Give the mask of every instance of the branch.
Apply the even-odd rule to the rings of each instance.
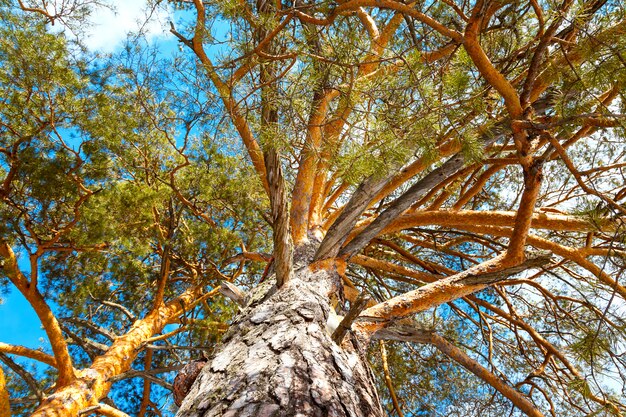
[[[48,365],[55,368],[57,367],[56,359],[52,356],[41,351],[28,348],[21,346],[16,345],[12,345],[0,342],[0,352],[10,354],[16,355],[39,361]]]
[[[140,351],[140,347],[153,335],[161,332],[164,327],[168,324],[203,300],[218,293],[218,288],[202,295],[202,287],[196,286],[188,289],[178,297],[157,309],[150,312],[146,317],[135,322],[131,328],[125,335],[118,337],[105,353],[97,357],[89,368],[79,372],[80,379],[74,380],[69,386],[61,387],[43,404],[33,413],[33,417],[46,417],[52,415],[71,415],[94,404],[94,402],[106,397],[111,387],[110,379],[128,370]]]
[[[553,253],[577,264],[592,273],[603,283],[626,299],[626,287],[613,278],[601,268],[585,258],[583,250],[561,245],[541,237],[534,235],[527,236],[527,243],[539,249],[549,251]],[[479,225],[466,224],[457,226],[458,229],[477,233],[488,234],[496,236],[510,237],[512,233],[511,228],[501,227],[495,227]]]
[[[370,297],[363,293],[360,294],[352,305],[349,311],[339,324],[333,333],[331,337],[334,342],[340,345],[347,332],[351,329],[352,324],[354,321],[367,306],[370,301]]]
[[[462,168],[465,162],[464,156],[460,153],[458,153],[412,186],[403,194],[391,203],[374,221],[358,234],[343,248],[339,251],[338,255],[349,259],[362,249],[374,238],[390,223],[408,209],[411,205],[439,183]]]
[[[277,287],[279,288],[287,282],[291,277],[293,273],[293,245],[289,227],[290,219],[289,214],[285,183],[279,156],[275,149],[271,149],[265,152],[265,162],[267,170],[267,181],[269,185],[269,192],[271,207],[274,250],[274,264],[276,275]]]
[[[524,106],[528,104],[528,100],[533,89],[533,86],[538,75],[540,67],[544,63],[544,58],[547,53],[548,47],[552,41],[553,37],[560,25],[573,2],[573,0],[566,0],[563,5],[562,9],[556,12],[556,17],[546,32],[542,35],[539,43],[536,48],[528,69],[521,96],[521,102]],[[536,1],[531,3],[541,23],[542,21],[541,10]],[[543,30],[543,25],[541,25],[539,30]]]
[[[30,12],[37,13],[42,15],[48,19],[53,26],[54,22],[57,17],[52,15],[46,10],[42,8],[39,8],[29,7],[24,4],[22,0],[18,0],[18,4],[19,4],[21,10],[28,12]]]
[[[202,64],[209,78],[216,87],[225,106],[248,152],[256,171],[259,176],[266,191],[269,193],[269,189],[266,178],[266,173],[265,164],[263,158],[263,153],[250,128],[233,98],[231,89],[222,81],[203,47],[203,41],[206,29],[205,24],[205,9],[202,0],[193,0],[197,12],[196,16],[197,20],[194,35],[190,42],[178,34],[173,30],[172,32],[182,40],[184,44],[191,48]]]
[[[448,341],[434,332],[415,328],[409,325],[403,325],[381,330],[374,334],[374,338],[379,339],[386,339],[431,344],[447,356],[457,362],[469,371],[490,385],[511,401],[515,406],[521,410],[527,415],[533,417],[543,417],[543,415],[526,396],[512,387],[493,373]]]
[[[32,375],[21,366],[16,363],[8,356],[3,353],[0,353],[0,361],[4,362],[4,363],[22,378],[27,384],[33,392],[40,402],[43,398],[43,393],[41,388],[37,382]]]
[[[381,191],[371,203],[373,204],[381,200],[390,194],[399,187],[423,171],[431,165],[432,161],[427,158],[422,157],[401,170],[394,177]],[[480,126],[476,129],[482,134],[480,139],[484,144],[484,149],[509,135],[510,130],[511,118],[505,117],[500,120],[492,126]],[[436,141],[439,143],[437,151],[440,158],[447,157],[454,154],[456,156],[461,149],[461,142],[457,140],[449,140],[452,134],[457,130],[453,127],[446,133]],[[551,107],[552,103],[550,96],[539,100],[533,104],[533,109],[535,114],[541,114]],[[457,123],[461,125],[470,123],[472,119],[477,116],[474,112],[470,112],[460,119]]]
[[[129,415],[123,412],[118,409],[103,403],[98,404],[81,410],[78,413],[79,416],[89,414],[93,412],[109,417],[130,417]]]
[[[61,326],[43,297],[34,285],[32,285],[18,268],[16,256],[10,246],[5,241],[0,241],[0,258],[3,258],[2,268],[7,276],[29,302],[39,318],[49,339],[59,372],[56,384],[59,387],[65,386],[71,383],[75,378],[74,370],[70,354],[62,332]]]
[[[294,239],[297,245],[306,238],[306,227],[316,223],[319,218],[318,213],[322,205],[324,188],[323,184],[326,180],[328,161],[330,157],[330,150],[337,140],[348,116],[353,110],[357,103],[353,100],[345,99],[338,104],[336,109],[328,119],[333,120],[322,129],[326,118],[330,102],[339,95],[340,88],[327,91],[323,91],[324,85],[320,85],[321,90],[315,94],[319,95],[313,102],[313,109],[309,117],[308,130],[308,142],[303,149],[300,159],[300,164],[293,193],[291,213],[292,217],[291,221]],[[359,7],[359,16],[365,25],[375,32],[370,39],[371,44],[369,52],[358,66],[357,78],[353,85],[349,85],[349,91],[360,83],[380,74],[384,75],[385,71],[378,72],[380,65],[380,56],[390,40],[391,36],[402,21],[401,15],[395,15],[380,33],[376,27],[372,18]],[[326,140],[326,150],[319,156],[322,140]]]
[[[239,305],[244,307],[245,303],[246,294],[240,288],[233,284],[227,281],[223,281],[219,288],[219,292],[223,295],[229,298]]]
[[[349,234],[356,224],[358,219],[365,211],[375,197],[385,185],[389,179],[379,179],[375,177],[370,177],[361,183],[348,202],[337,219],[332,225],[326,234],[315,255],[315,260],[318,260],[335,257]]]
[[[478,305],[487,309],[509,321],[513,325],[521,328],[530,335],[537,345],[542,347],[547,352],[560,360],[563,364],[572,374],[576,380],[584,382],[585,378],[581,373],[567,358],[562,350],[553,345],[538,332],[529,324],[497,307],[477,297],[469,296],[470,300]],[[620,415],[619,410],[616,404],[610,400],[606,400],[597,396],[589,390],[587,394],[591,400],[614,411],[616,415]]]
[[[362,255],[355,255],[349,262],[365,267],[383,271],[398,275],[398,277],[393,277],[398,280],[416,285],[423,283],[431,283],[436,281],[442,277],[442,276],[420,271],[395,264],[391,262]]]
[[[143,393],[137,417],[145,417],[148,407],[150,403],[151,385],[151,381],[149,379],[145,378],[143,382]],[[144,361],[144,371],[149,372],[151,367],[153,355],[153,350],[147,350],[145,354]]]
[[[504,280],[511,276],[532,268],[538,268],[550,262],[551,254],[547,252],[529,254],[527,261],[517,266],[506,268],[502,267],[503,256],[501,255],[488,261],[472,267],[467,270],[426,285],[416,290],[408,292],[376,305],[365,310],[359,317],[358,325],[359,329],[370,335],[384,327],[387,323],[418,312],[424,311],[483,289],[489,286]]]
[[[525,156],[519,156],[523,166],[524,189],[519,203],[514,225],[513,231],[510,238],[505,258],[505,262],[509,265],[517,264],[524,259],[524,250],[530,229],[536,202],[538,197],[543,176],[543,161],[538,159],[534,161],[532,157],[528,156],[531,162],[529,166],[524,163]]]
[[[186,365],[182,364],[161,368],[155,368],[148,371],[142,370],[130,370],[124,373],[111,378],[110,381],[115,382],[120,381],[126,379],[138,377],[143,377],[149,375],[153,376],[157,374],[173,372],[181,369]]]
[[[388,9],[397,11],[405,15],[410,16],[423,23],[429,26],[441,34],[458,42],[462,42],[462,34],[453,29],[450,29],[437,21],[412,7],[403,3],[391,0],[352,0],[338,6],[335,10],[337,14],[351,10],[355,10],[360,7],[376,7],[382,9]]]
[[[388,365],[386,348],[383,340],[380,340],[379,345],[380,347],[381,357],[385,379],[386,384],[390,394],[394,408],[399,417],[405,417],[401,410],[392,382]]]
[[[561,145],[558,140],[548,133],[546,132],[545,136],[546,136],[574,178],[582,190],[601,199],[610,205],[614,209],[626,215],[626,209],[612,199],[588,186],[582,179],[580,174],[567,154],[566,150]]]
[[[423,211],[402,215],[383,229],[382,234],[391,234],[409,228],[426,225],[434,225],[456,227],[467,225],[488,226],[500,226],[513,227],[517,213],[513,211],[484,211],[462,210],[457,211],[441,210],[433,211]],[[576,216],[544,213],[532,213],[531,228],[559,231],[594,232],[599,231],[611,233],[617,231],[617,225],[608,218],[599,219],[595,224],[584,218]]]
[[[556,59],[536,78],[533,89],[530,94],[529,98],[529,102],[533,103],[548,87],[552,82],[562,75],[562,68],[569,64],[578,64],[588,59],[603,50],[597,45],[612,45],[615,39],[619,39],[626,34],[626,20],[622,19],[619,23],[587,39],[579,44],[569,52],[567,56]]]
[[[519,119],[523,113],[519,97],[513,86],[493,65],[480,45],[478,38],[483,21],[483,15],[485,4],[484,0],[477,1],[465,31],[463,45],[468,54],[485,80],[498,91],[503,98],[508,111],[513,120]]]
[[[100,300],[93,298],[98,301],[104,305],[116,308],[120,310],[123,314],[127,316],[130,320],[135,321],[137,320],[137,318],[130,310],[123,306],[117,303],[105,300]]]
[[[112,332],[87,320],[77,317],[70,317],[66,318],[61,318],[60,321],[63,322],[71,323],[85,327],[95,332],[104,336],[111,341],[114,341],[117,336]]]
[[[171,262],[170,255],[171,247],[169,240],[165,245],[161,259],[161,263],[158,281],[157,282],[157,292],[156,292],[153,304],[153,309],[157,309],[163,305],[164,295],[167,284],[168,278],[169,280]],[[167,240],[171,238],[171,236],[167,236]]]
[[[0,366],[0,417],[11,417],[10,402],[10,398],[8,392],[6,388],[6,383],[3,369]]]

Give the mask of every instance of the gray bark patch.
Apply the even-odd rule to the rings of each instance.
[[[327,292],[337,278],[324,271],[313,273],[303,267],[289,283],[273,293],[266,291],[264,296],[250,295],[250,301],[234,321],[223,343],[196,380],[178,412],[178,417],[249,416],[328,416],[379,417],[383,414],[368,366],[357,350],[349,348],[345,342],[342,348],[335,344],[324,328],[329,310]]]

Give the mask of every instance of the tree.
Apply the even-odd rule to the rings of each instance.
[[[121,55],[110,59],[93,59],[59,35],[46,33],[45,24],[65,17],[63,10],[82,10],[76,2],[66,9],[2,2],[2,218],[2,274],[31,302],[49,338],[52,353],[0,343],[0,359],[7,365],[9,393],[31,392],[12,403],[20,413],[33,404],[37,416],[95,413],[112,416],[158,414],[172,379],[155,376],[181,368],[180,352],[205,350],[208,357],[177,415],[374,415],[489,415],[508,411],[530,415],[623,415],[625,318],[624,249],[624,104],[626,33],[623,4],[606,0],[547,2],[350,0],[339,2],[192,1],[171,3],[177,10],[170,30],[184,52],[170,61],[134,37]],[[29,357],[53,367],[43,388],[7,354]]]

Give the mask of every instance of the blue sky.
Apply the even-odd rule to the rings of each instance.
[[[5,343],[22,345],[34,348],[49,346],[45,338],[45,334],[41,328],[40,323],[34,311],[23,296],[17,290],[13,288],[8,296],[3,298],[4,303],[0,305],[0,341]],[[43,344],[39,339],[43,338]]]

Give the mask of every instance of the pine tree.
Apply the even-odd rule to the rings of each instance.
[[[65,9],[2,1],[1,49],[1,247],[3,285],[23,293],[39,316],[52,349],[47,352],[0,343],[13,411],[37,416],[99,414],[113,416],[173,413],[171,390],[183,401],[177,416],[264,416],[503,415],[623,415],[625,331],[624,238],[624,102],[626,30],[623,4],[607,0],[547,2],[349,0],[340,2],[194,1],[168,4],[175,11],[170,33],[182,49],[173,59],[134,36],[116,57],[93,56],[47,26],[54,22],[80,28],[89,5],[73,2]],[[50,366],[40,383],[13,357],[23,356]],[[192,360],[175,384],[172,375]]]

